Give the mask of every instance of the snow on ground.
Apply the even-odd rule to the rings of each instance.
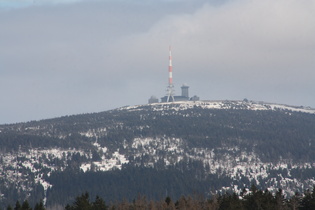
[[[306,113],[315,114],[315,109],[308,107],[298,106],[294,106],[279,104],[263,102],[247,101],[239,101],[217,100],[214,101],[207,100],[203,101],[183,101],[163,103],[155,103],[147,105],[139,105],[122,107],[117,110],[139,111],[144,109],[144,106],[150,106],[153,111],[173,110],[176,111],[191,109],[195,107],[199,107],[205,109],[238,109],[261,110],[277,110],[275,109],[286,110],[296,112],[302,112]]]
[[[89,130],[85,132],[81,132],[80,135],[85,136],[89,138],[91,138],[93,137],[97,138],[101,136],[105,136],[107,133],[107,129],[105,126],[105,128],[89,129]]]
[[[102,157],[102,160],[100,161],[95,161],[91,163],[84,163],[79,167],[85,172],[90,170],[101,171],[108,171],[114,169],[121,169],[123,164],[126,164],[130,162],[128,161],[124,155],[119,153],[119,150],[117,150],[117,151],[113,153],[111,158],[106,158],[104,154]]]
[[[131,147],[137,151],[138,152],[132,156],[137,157],[141,157],[144,155],[149,155],[151,160],[144,164],[152,166],[155,163],[160,159],[160,155],[158,154],[163,154],[164,158],[164,163],[167,165],[171,165],[177,162],[183,158],[184,151],[183,144],[184,146],[184,142],[182,139],[178,138],[135,138],[132,143]]]
[[[121,169],[123,164],[125,164],[129,163],[129,161],[125,156],[125,155],[119,153],[119,149],[113,153],[112,153],[110,158],[107,156],[109,156],[107,147],[103,147],[98,143],[96,142],[92,145],[95,146],[101,157],[101,161],[96,161],[85,163],[83,163],[79,168],[85,172],[90,170],[101,171],[108,171],[114,169]]]

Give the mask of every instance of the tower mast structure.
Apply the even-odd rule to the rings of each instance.
[[[174,99],[174,88],[172,74],[172,61],[171,46],[169,46],[169,65],[168,69],[169,73],[169,77],[167,89],[167,102],[172,102],[176,101]]]

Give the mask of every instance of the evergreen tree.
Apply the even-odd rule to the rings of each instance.
[[[32,210],[32,209],[29,205],[28,201],[26,200],[25,200],[22,205],[22,208],[20,209],[25,210]]]
[[[72,206],[69,205],[69,203],[66,207],[66,210],[91,210],[93,209],[91,203],[89,201],[89,195],[87,191],[86,193],[82,194],[82,195],[77,197],[74,202]]]
[[[98,196],[96,196],[96,198],[92,205],[92,209],[95,210],[106,210],[108,209],[103,199]]]
[[[168,195],[165,199],[165,201],[167,204],[168,206],[170,204],[171,200],[171,199]]]
[[[21,210],[21,206],[19,202],[20,201],[16,201],[16,204],[14,210]]]
[[[34,210],[45,210],[45,208],[43,202],[44,201],[40,201],[40,203],[36,203]]]
[[[65,206],[65,210],[72,210],[74,208],[68,204]]]
[[[7,208],[7,210],[13,210],[13,209],[10,204]]]
[[[262,196],[261,203],[262,201],[262,208],[265,209],[271,209],[275,208],[276,202],[274,197],[271,192],[266,189],[263,193]]]

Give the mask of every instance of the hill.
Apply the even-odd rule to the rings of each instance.
[[[52,119],[0,126],[1,167],[0,172],[0,200],[2,207],[17,200],[28,199],[31,204],[42,198],[47,205],[64,204],[71,202],[79,193],[89,191],[92,197],[97,194],[109,201],[126,199],[131,200],[139,193],[151,199],[159,199],[169,195],[177,200],[183,194],[199,193],[209,197],[213,193],[223,192],[231,190],[239,192],[255,183],[259,188],[275,191],[280,187],[287,196],[293,195],[296,191],[301,193],[315,184],[315,109],[291,106],[243,100],[245,101],[206,101],[163,103],[124,107],[106,112],[68,116]]]

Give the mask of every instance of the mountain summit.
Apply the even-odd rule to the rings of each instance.
[[[128,106],[104,112],[61,117],[59,118],[0,126],[1,167],[0,172],[0,202],[2,207],[17,200],[28,199],[32,204],[42,198],[47,205],[64,204],[69,203],[78,193],[89,191],[92,196],[98,194],[109,201],[127,199],[139,193],[153,199],[169,195],[174,198],[194,192],[209,196],[213,193],[232,191],[240,192],[254,184],[259,187],[273,192],[280,187],[288,197],[297,192],[302,193],[315,184],[315,109],[244,100],[242,101],[191,101]]]

